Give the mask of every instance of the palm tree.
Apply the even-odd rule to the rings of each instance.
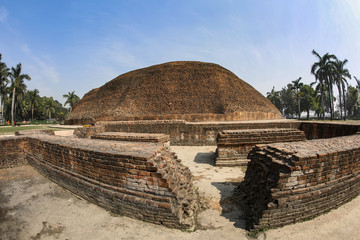
[[[55,107],[56,105],[54,99],[52,97],[45,99],[44,110],[45,114],[49,116],[49,120],[51,120],[51,114],[54,113],[55,113]]]
[[[356,89],[357,88],[360,92],[360,79],[359,79],[355,76],[353,76],[357,83]]]
[[[335,68],[335,73],[336,79],[335,77],[335,82],[338,88],[340,103],[340,107],[341,119],[342,117],[343,108],[345,108],[346,97],[345,96],[345,89],[348,84],[346,78],[352,79],[348,69],[344,68],[345,64],[349,61],[346,59],[344,61],[336,60],[335,64],[336,70]],[[346,110],[344,113],[344,120],[346,120]]]
[[[40,96],[39,95],[39,91],[38,89],[34,89],[34,90],[28,92],[29,99],[29,103],[31,110],[31,121],[33,121],[34,117],[34,111],[35,107],[39,104],[39,100]]]
[[[298,118],[300,121],[301,111],[300,105],[301,95],[301,91],[300,91],[303,85],[303,83],[300,83],[300,82],[302,78],[300,77],[296,80],[292,81],[293,85],[293,90],[295,90],[296,94],[297,101],[298,107]]]
[[[312,52],[313,56],[314,55],[318,58],[318,62],[316,62],[312,65],[311,69],[311,73],[315,76],[316,81],[320,82],[318,88],[320,89],[321,99],[321,103],[323,111],[323,120],[325,120],[325,109],[324,98],[325,100],[324,93],[324,87],[326,86],[328,89],[329,98],[330,102],[330,107],[331,119],[333,119],[333,115],[334,111],[333,106],[333,98],[332,89],[333,81],[334,65],[332,61],[337,59],[335,55],[332,55],[328,53],[321,57],[314,49]]]
[[[67,98],[67,99],[64,105],[65,107],[68,103],[70,106],[70,112],[72,111],[73,107],[78,100],[79,102],[80,98],[75,94],[75,90],[72,92],[68,92],[68,94],[64,94],[63,97],[63,98]]]
[[[4,121],[4,99],[7,93],[6,89],[7,85],[9,82],[8,78],[9,74],[9,69],[4,62],[1,62],[2,56],[0,53],[0,91],[1,113],[0,120],[1,122]]]
[[[25,85],[24,83],[24,79],[29,80],[31,80],[30,76],[27,74],[21,74],[21,63],[20,63],[15,67],[17,68],[12,67],[11,69],[10,76],[12,88],[12,97],[11,114],[11,118],[12,126],[14,126],[14,113],[16,90],[18,88],[20,88]]]
[[[272,92],[267,92],[267,99],[271,100],[269,101],[271,102],[277,107],[282,114],[283,114],[283,111],[281,101],[280,93],[279,91],[275,91],[275,88],[274,85],[271,91]]]

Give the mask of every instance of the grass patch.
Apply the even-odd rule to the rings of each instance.
[[[44,125],[30,126],[21,125],[23,126],[10,127],[12,126],[6,126],[0,127],[0,135],[13,134],[15,133],[15,131],[29,130],[34,129],[45,129],[57,131],[62,130],[70,130],[68,129],[56,128],[52,128],[48,126]]]

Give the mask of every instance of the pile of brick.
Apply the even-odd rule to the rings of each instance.
[[[360,194],[360,139],[358,135],[340,137],[327,139],[285,143],[277,143],[265,145],[257,145],[249,154],[250,159],[244,180],[239,187],[236,195],[243,206],[247,220],[247,228],[252,229],[273,228],[309,219],[335,208]]]
[[[257,129],[235,130],[224,130],[220,132],[217,137],[217,157],[215,162],[216,166],[246,166],[249,161],[248,155],[252,148],[257,144],[262,144],[279,142],[283,142],[302,141],[306,140],[305,136],[303,132],[297,129],[283,128],[270,128],[268,129]]]

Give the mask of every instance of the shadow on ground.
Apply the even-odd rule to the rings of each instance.
[[[234,227],[238,228],[245,229],[246,225],[245,217],[243,208],[237,196],[233,194],[236,187],[240,185],[240,182],[212,182],[211,184],[219,190],[221,195],[220,203],[221,211],[221,216],[222,216],[227,219],[231,222],[233,223]],[[233,190],[229,192],[229,188],[233,188]]]
[[[194,162],[200,164],[208,164],[214,166],[215,166],[215,162],[216,154],[212,152],[198,152],[195,157]]]

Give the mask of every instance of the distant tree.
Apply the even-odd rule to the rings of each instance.
[[[303,85],[304,84],[299,81],[301,81],[301,77],[300,77],[296,80],[292,81],[293,85],[293,90],[295,90],[295,94],[297,102],[297,107],[298,119],[300,119],[301,113],[301,106],[300,108],[301,102],[301,98],[302,92],[301,94],[301,89]]]
[[[320,56],[314,49],[312,52],[318,59],[318,61],[313,64],[311,68],[311,72],[315,77],[315,81],[319,83],[318,84],[317,88],[320,89],[321,99],[321,104],[323,111],[323,119],[325,120],[325,102],[324,90],[326,86],[328,89],[329,98],[330,102],[330,109],[331,119],[333,119],[334,114],[333,103],[333,99],[332,88],[333,82],[334,66],[333,61],[337,60],[336,56],[331,54],[327,53],[323,56]]]
[[[6,90],[7,85],[9,82],[8,78],[9,74],[9,69],[4,62],[1,61],[2,59],[2,55],[0,54],[0,91],[1,113],[0,120],[3,121],[4,121],[4,104],[5,98],[7,94],[7,88]]]
[[[22,74],[21,71],[21,63],[20,63],[14,68],[13,66],[11,69],[10,75],[12,91],[12,96],[11,115],[11,123],[13,127],[14,125],[14,113],[16,94],[16,90],[17,88],[22,89],[24,85],[27,86],[24,83],[24,79],[29,80],[31,80],[30,76],[27,74]]]
[[[340,116],[342,120],[343,115],[342,115],[346,100],[345,94],[346,88],[348,84],[346,78],[351,79],[351,74],[350,76],[349,70],[344,67],[345,65],[348,61],[346,58],[344,61],[336,60],[335,65],[335,83],[338,89],[339,94],[339,98]],[[346,120],[346,111],[344,111],[344,120]]]
[[[272,92],[267,92],[267,99],[269,99],[279,110],[283,115],[283,108],[281,99],[280,94],[280,92],[279,91],[275,91],[275,87],[273,87],[271,91]]]
[[[307,114],[307,119],[309,119],[311,110],[316,111],[318,106],[316,101],[315,94],[315,90],[309,85],[304,84],[301,88],[302,97],[301,98],[301,112],[305,111]]]
[[[63,97],[63,98],[67,98],[67,99],[64,105],[66,106],[68,103],[70,107],[69,111],[71,112],[76,102],[80,100],[80,99],[75,93],[75,91],[71,92],[68,92],[68,94],[64,94]]]
[[[51,97],[46,99],[45,98],[44,107],[44,111],[47,116],[48,114],[48,119],[50,120],[52,119],[52,115],[50,114],[55,113],[55,110],[56,104],[53,98]]]
[[[359,117],[359,93],[357,89],[355,87],[349,86],[346,96],[346,109],[348,113],[349,116],[355,117]]]
[[[283,111],[284,115],[288,118],[292,117],[293,115],[297,113],[297,112],[296,108],[297,104],[294,92],[293,91],[293,86],[292,84],[288,84],[286,87],[282,88],[282,89],[280,92],[280,96],[282,101],[283,107]]]
[[[357,85],[356,87],[360,92],[360,79],[359,79],[355,76],[353,76],[356,81]]]
[[[34,119],[34,113],[35,107],[39,105],[39,101],[40,97],[39,94],[39,90],[37,89],[33,89],[35,90],[29,91],[27,92],[28,96],[28,101],[30,106],[31,112],[31,121],[35,120]]]

